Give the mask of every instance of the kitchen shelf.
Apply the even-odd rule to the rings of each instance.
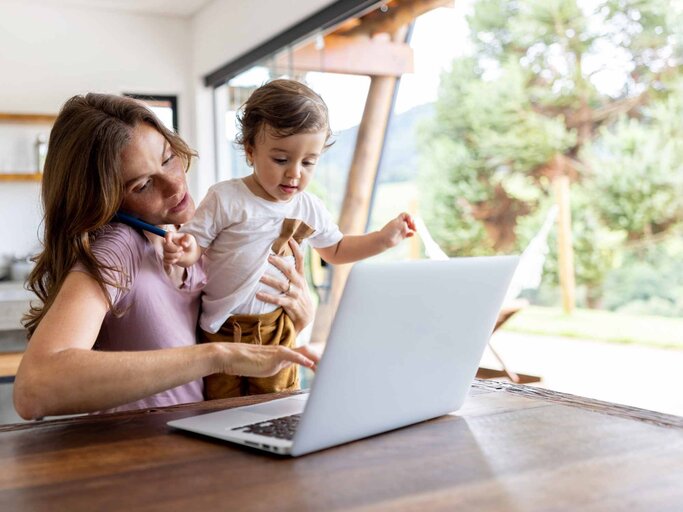
[[[32,173],[0,173],[0,182],[40,182],[42,179],[42,173],[36,172]]]
[[[52,125],[57,118],[56,114],[33,113],[18,113],[0,112],[0,124],[9,123],[13,123],[39,125]],[[42,179],[42,173],[38,172],[4,172],[0,171],[0,182],[40,182]]]
[[[0,112],[0,122],[10,122],[33,123],[48,123],[52,124],[55,120],[57,116],[52,114],[33,114],[11,113],[4,113]]]

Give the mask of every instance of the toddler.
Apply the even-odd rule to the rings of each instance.
[[[299,244],[309,243],[327,263],[338,264],[354,262],[380,253],[415,233],[415,225],[410,215],[402,213],[378,231],[358,236],[343,235],[320,199],[305,191],[330,136],[327,107],[319,95],[306,86],[293,80],[278,79],[261,86],[247,100],[238,119],[242,133],[237,141],[243,148],[252,174],[244,178],[232,179],[213,185],[199,206],[193,219],[182,227],[180,233],[169,233],[164,247],[166,263],[189,267],[204,254],[208,280],[202,300],[199,341],[223,341],[294,346],[296,334],[293,324],[282,308],[259,300],[258,293],[273,293],[268,277],[280,272],[268,262],[271,255],[294,258],[288,241],[292,238]],[[250,378],[220,374],[213,375],[205,379],[206,396],[210,399],[298,389],[298,368],[294,365],[269,378]],[[275,292],[288,294],[289,288]]]

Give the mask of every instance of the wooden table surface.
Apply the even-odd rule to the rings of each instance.
[[[271,512],[283,510],[413,510],[423,512],[435,510],[520,511],[683,511],[683,418],[605,403],[524,386],[476,380],[464,408],[457,413],[296,459],[283,458],[179,432],[165,426],[168,420],[280,396],[232,399],[96,417],[82,417],[0,427],[0,509],[4,511],[151,510],[261,510]]]

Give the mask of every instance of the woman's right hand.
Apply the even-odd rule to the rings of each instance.
[[[296,263],[292,266],[282,258],[274,255],[269,256],[269,262],[282,272],[285,279],[280,279],[265,275],[261,276],[260,282],[282,292],[276,295],[259,292],[256,296],[259,300],[282,307],[293,322],[297,334],[313,320],[315,309],[305,276],[304,267],[304,255],[298,243],[292,237],[289,242]]]
[[[218,373],[251,377],[266,377],[274,375],[283,369],[295,364],[310,368],[315,371],[320,355],[308,345],[292,349],[281,346],[269,346],[240,343],[215,343],[219,349],[218,366]]]

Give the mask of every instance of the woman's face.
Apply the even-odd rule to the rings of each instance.
[[[174,154],[168,142],[154,127],[140,122],[134,129],[132,139],[122,152],[122,175],[124,186],[124,198],[121,209],[138,217],[151,224],[183,224],[190,220],[194,214],[195,208],[194,202],[187,189],[185,166],[181,158]]]

